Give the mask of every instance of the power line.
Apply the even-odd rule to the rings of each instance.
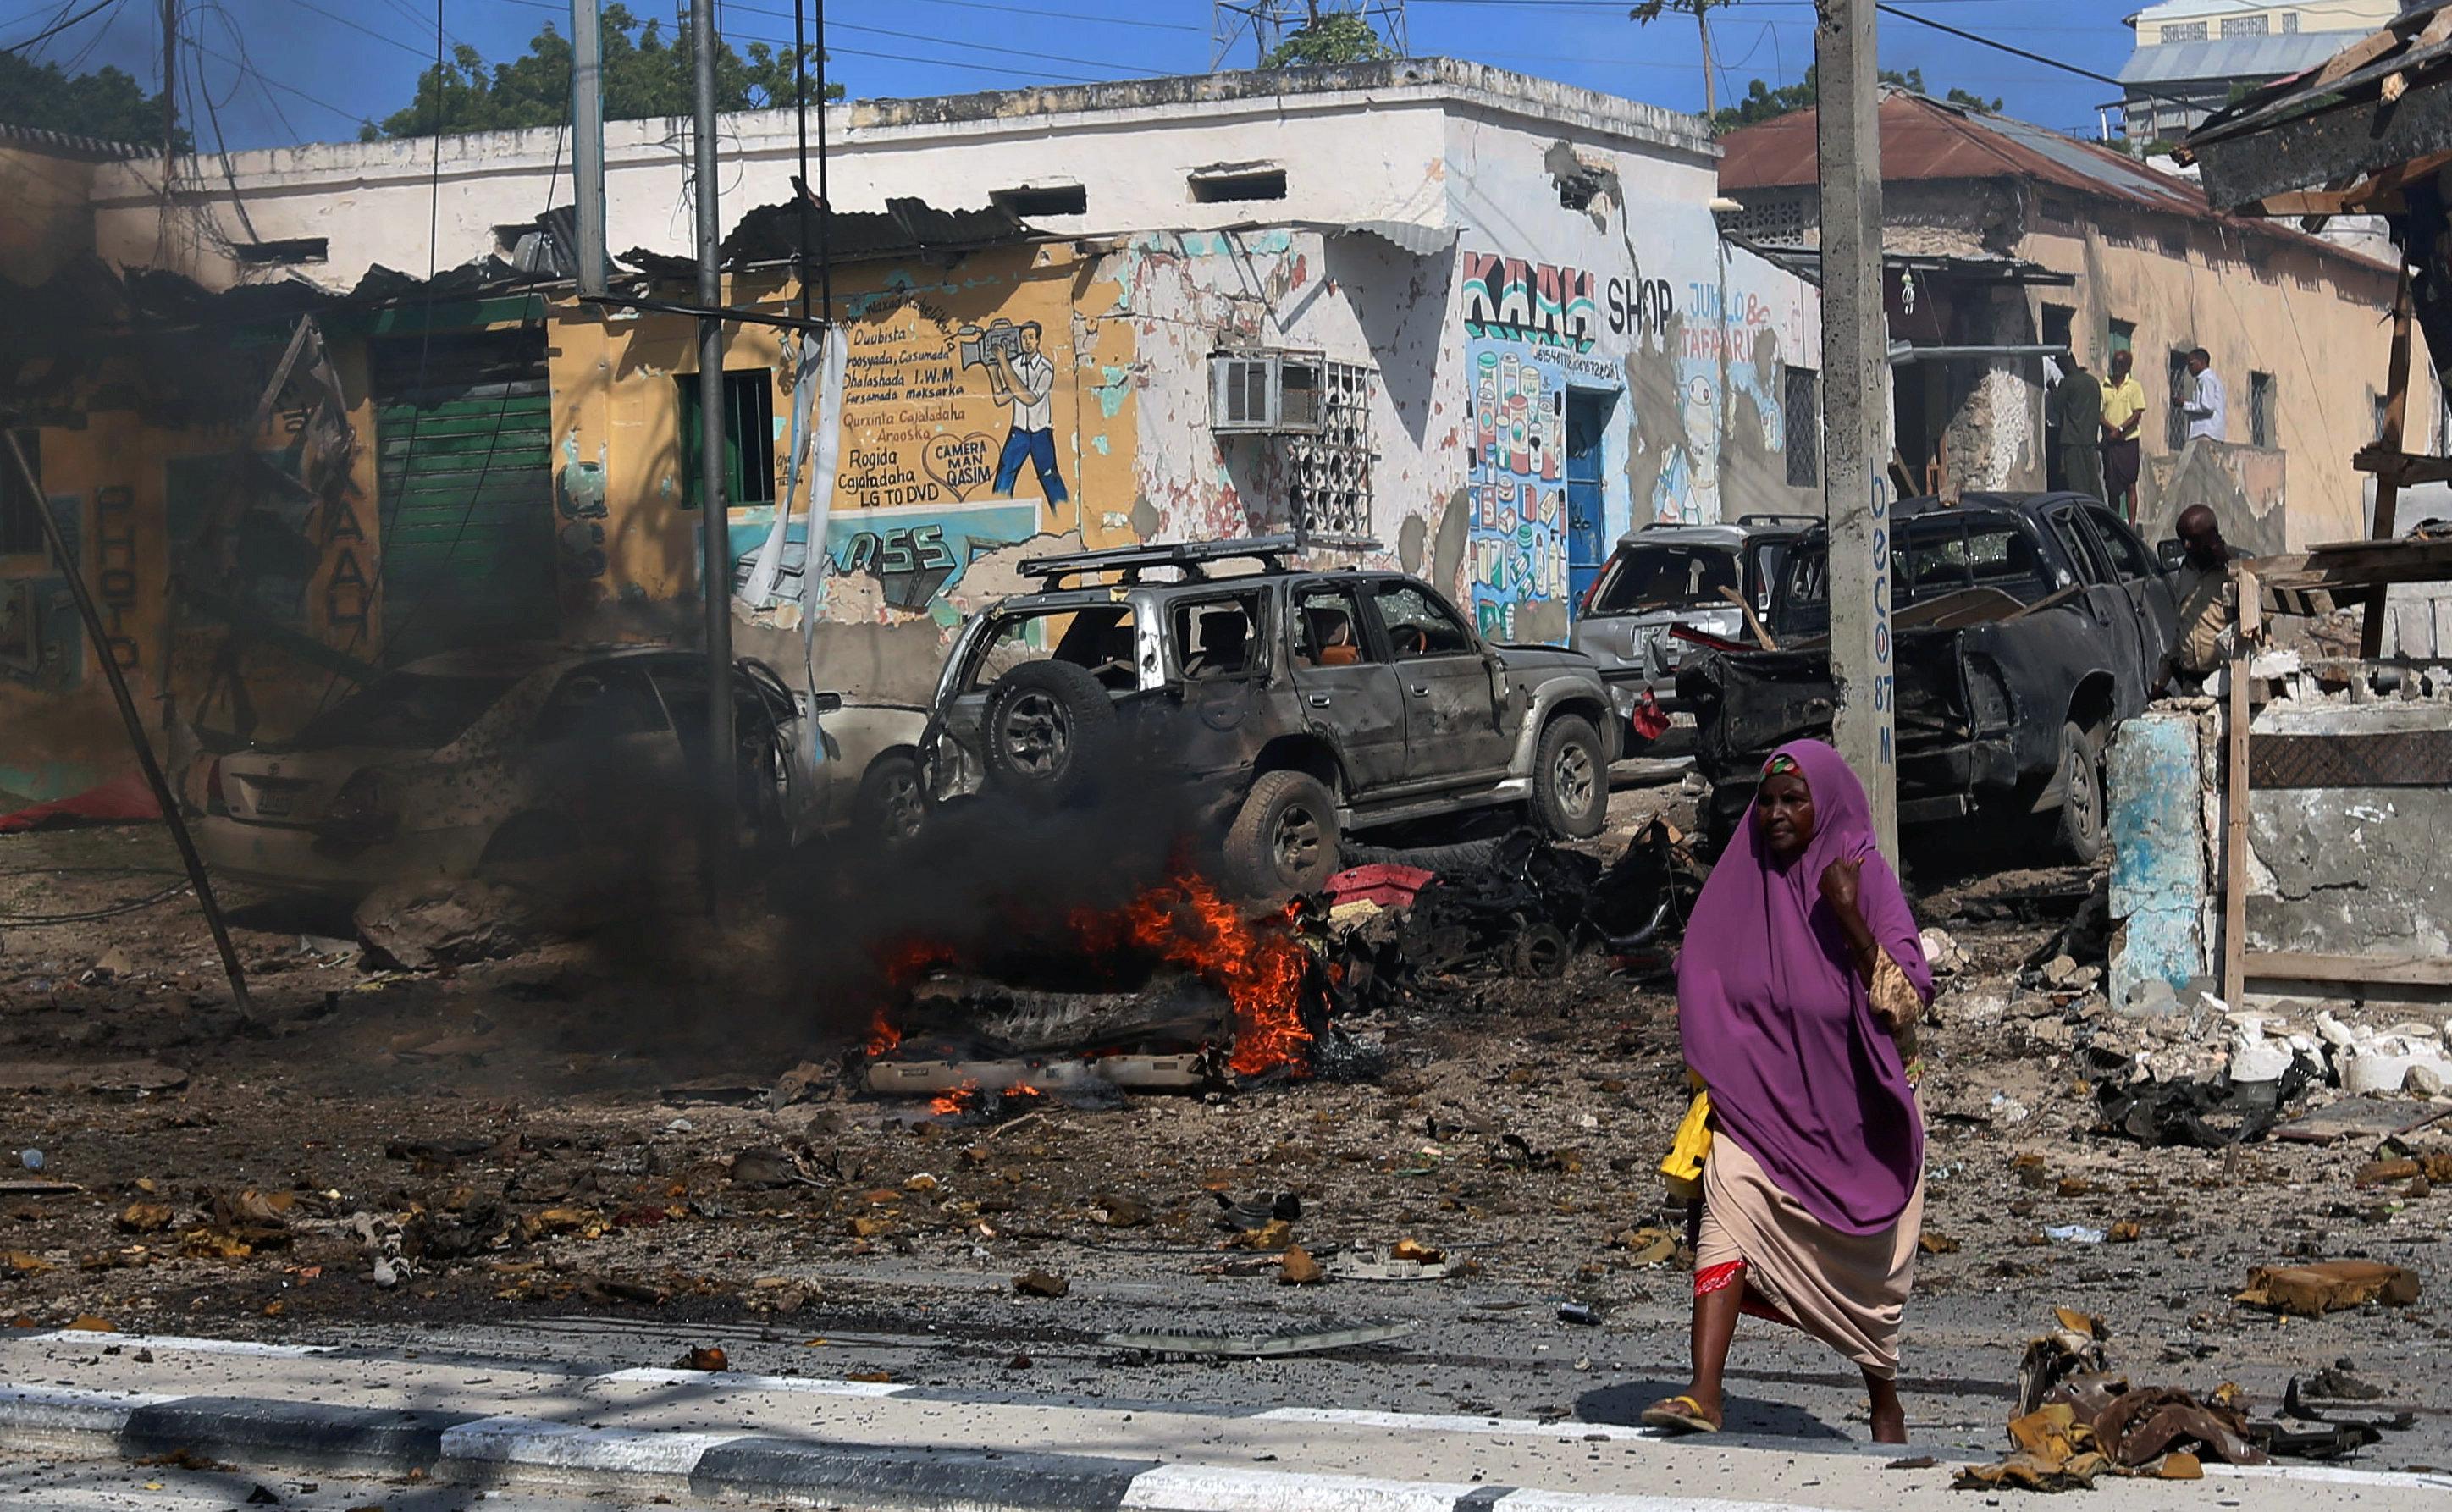
[[[2126,83],[2117,78],[2001,42],[1877,0],[1874,9],[1880,12],[1916,23],[1949,35],[2078,76],[2185,107],[2190,103],[2177,97]]]
[[[71,16],[57,22],[32,36],[0,49],[7,52],[19,52],[52,37],[115,4],[117,0],[95,0],[94,4]]]
[[[325,9],[309,0],[287,0],[288,3],[381,42],[423,59],[425,55],[423,49],[386,33],[376,30],[347,17]]]
[[[845,56],[911,63],[997,73],[1040,81],[1089,84],[1109,82],[1078,75],[1061,75],[1035,69],[1003,68],[954,59],[847,48],[830,48],[830,51]],[[980,47],[984,50],[1007,57],[1042,59],[1049,62],[1108,68],[1126,74],[1164,73],[1168,70],[1034,52],[999,47]],[[781,37],[727,29],[723,41],[762,42],[782,49],[792,45]],[[559,12],[565,9],[547,0],[504,0],[508,4]],[[829,30],[855,29],[906,39],[910,33],[854,27],[829,20]],[[757,14],[789,17],[788,11],[757,10]],[[975,47],[947,38],[930,38],[953,46]],[[735,5],[726,9],[748,11],[752,8]]]
[[[272,78],[261,70],[208,47],[199,41],[193,44],[198,51],[247,71],[262,85],[277,89],[353,122],[363,124],[366,118],[364,111],[339,106]]]
[[[1085,12],[1049,10],[1021,6],[992,3],[988,0],[922,0],[922,3],[949,6],[979,10],[1018,14],[1040,18],[1077,20],[1105,25],[1189,32],[1206,36],[1206,29],[1187,23],[1171,23],[1098,15]]]

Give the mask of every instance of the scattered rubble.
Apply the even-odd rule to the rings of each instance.
[[[2263,1267],[2251,1271],[2237,1300],[2247,1306],[2304,1317],[2378,1303],[2403,1308],[2418,1301],[2422,1286],[2416,1273],[2403,1267],[2371,1261],[2340,1261],[2302,1267]]]

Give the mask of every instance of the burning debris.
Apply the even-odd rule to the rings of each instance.
[[[900,1001],[878,1013],[867,1043],[866,1090],[885,1095],[929,1095],[943,1116],[973,1112],[987,1094],[1010,1104],[1017,1090],[1079,1099],[1125,1090],[1191,1090],[1312,1076],[1323,1044],[1337,1037],[1331,1020],[1334,977],[1306,906],[1249,918],[1203,877],[1188,874],[1148,889],[1117,910],[1076,908],[1038,928],[1016,928],[1006,945],[973,961],[958,962],[956,950],[908,941],[889,951],[885,975]]]

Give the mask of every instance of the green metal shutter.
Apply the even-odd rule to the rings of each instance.
[[[488,361],[476,381],[449,382],[445,372],[430,372],[426,387],[383,397],[378,407],[386,662],[396,665],[441,651],[480,644],[555,638],[558,630],[549,390],[539,363]]]

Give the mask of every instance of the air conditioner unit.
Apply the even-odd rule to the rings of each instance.
[[[1210,359],[1213,401],[1212,428],[1218,434],[1317,434],[1323,418],[1323,354],[1269,349],[1218,352]]]

